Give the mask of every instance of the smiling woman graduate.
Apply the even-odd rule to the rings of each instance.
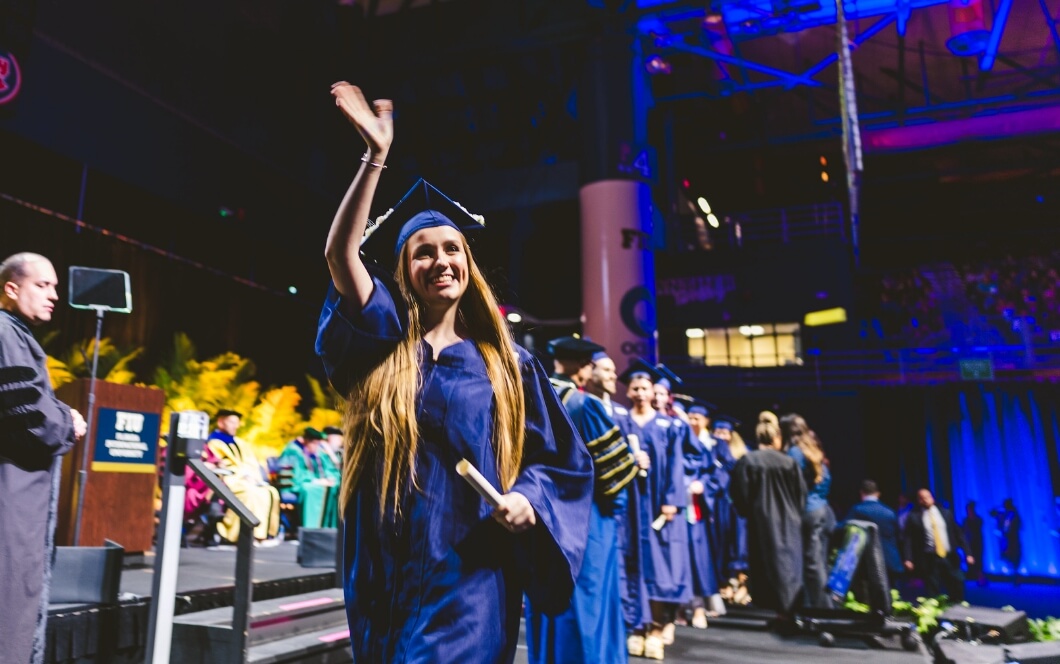
[[[316,349],[335,388],[348,397],[343,483],[345,597],[356,662],[512,662],[516,650],[523,592],[537,605],[556,613],[567,608],[585,548],[593,480],[591,458],[554,393],[540,363],[513,342],[496,301],[472,257],[464,234],[483,223],[423,180],[366,233],[369,207],[393,137],[392,103],[381,99],[369,105],[358,88],[341,82],[331,89],[337,105],[365,139],[368,150],[331,226],[325,251],[333,282],[319,321]],[[503,494],[499,508],[491,508],[456,472],[455,465],[465,457]]]

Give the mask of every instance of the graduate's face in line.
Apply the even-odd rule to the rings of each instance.
[[[343,436],[340,434],[328,434],[327,439],[328,446],[333,450],[341,450],[343,445]]]
[[[466,290],[469,280],[468,257],[464,247],[463,236],[456,230],[446,225],[419,230],[408,239],[409,272],[412,288],[420,300],[429,308],[452,305],[458,302]]]
[[[668,408],[670,401],[670,393],[667,388],[659,384],[653,385],[654,397],[653,407],[657,410],[665,410]]]
[[[653,384],[646,378],[634,378],[628,386],[627,396],[635,407],[651,406],[654,398]]]
[[[716,428],[713,432],[713,437],[726,442],[730,442],[732,437],[731,434],[731,430],[727,429],[720,428]]]
[[[689,413],[688,415],[689,423],[693,430],[697,435],[702,431],[706,429],[708,425],[708,418],[700,413]]]
[[[617,391],[617,371],[614,362],[609,358],[602,358],[594,363],[592,369],[592,382],[596,385],[604,392],[610,395],[614,395]]]
[[[54,308],[54,303],[58,300],[57,289],[57,276],[52,264],[46,260],[36,260],[24,265],[26,275],[18,281],[10,281],[4,284],[4,296],[14,304],[14,309],[28,322],[35,325],[50,321]]]

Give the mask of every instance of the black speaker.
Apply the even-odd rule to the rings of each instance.
[[[117,604],[121,578],[124,548],[106,539],[104,547],[56,547],[49,602],[53,604]]]
[[[312,568],[332,568],[336,566],[338,543],[338,528],[309,528],[301,527],[299,531],[299,544],[297,558],[298,563],[303,567]]]
[[[950,607],[939,618],[939,622],[950,622],[956,628],[958,638],[969,641],[978,640],[987,643],[1018,643],[1031,640],[1031,635],[1026,613],[1021,611],[1005,611],[986,607],[957,605]]]
[[[1060,664],[1060,642],[1053,641],[1005,646],[1004,649],[1008,657],[1007,661],[1022,664]]]
[[[1002,646],[984,645],[970,642],[947,640],[938,641],[938,650],[935,662],[939,664],[1006,664],[1005,650]]]

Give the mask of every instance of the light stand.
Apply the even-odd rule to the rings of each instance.
[[[75,266],[69,266],[69,305],[76,309],[93,310],[96,314],[96,327],[86,419],[86,432],[83,443],[81,465],[78,475],[77,504],[72,546],[79,546],[81,532],[84,502],[90,461],[93,449],[95,434],[93,428],[95,417],[96,383],[104,312],[130,313],[132,309],[131,291],[129,274],[123,271]]]
[[[104,307],[92,307],[96,312],[96,328],[90,379],[90,387],[88,397],[88,410],[86,418],[86,431],[82,450],[81,467],[78,473],[78,491],[76,517],[72,545],[76,546],[80,545],[80,537],[85,493],[88,475],[90,452],[93,448],[94,436],[93,426],[95,410],[96,387],[99,353],[104,312]]]

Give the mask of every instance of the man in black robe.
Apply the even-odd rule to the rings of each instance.
[[[54,398],[46,366],[46,355],[30,332],[30,327],[50,320],[57,296],[57,276],[49,260],[37,254],[23,253],[12,256],[0,264],[0,458],[0,598],[0,661],[20,664],[43,661],[45,631],[61,458],[85,432],[85,422],[79,413]]]
[[[803,582],[802,516],[807,491],[797,461],[777,450],[764,445],[739,460],[730,474],[729,494],[738,514],[747,519],[747,540],[750,588],[753,604],[757,607],[775,610],[780,618],[788,618],[802,590]]]

